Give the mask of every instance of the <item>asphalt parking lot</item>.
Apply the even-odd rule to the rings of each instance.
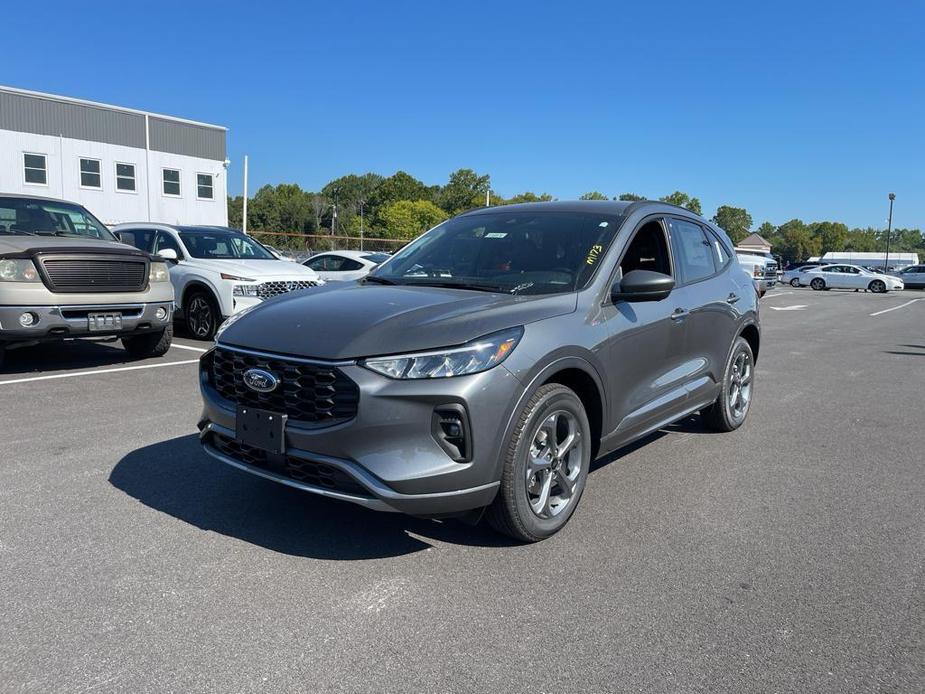
[[[0,447],[0,690],[7,692],[248,692],[252,691],[589,692],[920,692],[925,690],[925,425],[925,292],[879,295],[782,287],[762,300],[763,338],[754,406],[745,427],[729,435],[706,433],[694,417],[596,464],[577,515],[560,535],[534,546],[515,545],[483,528],[380,514],[304,494],[223,466],[200,453],[195,433],[199,406],[195,363],[203,344],[180,338],[165,358],[129,363],[118,344],[75,344],[10,352],[0,379]]]

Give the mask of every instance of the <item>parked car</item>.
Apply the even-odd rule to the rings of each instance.
[[[925,288],[925,265],[917,265],[907,267],[900,271],[894,273],[894,276],[902,280],[906,288]]]
[[[752,278],[759,297],[763,296],[766,292],[777,284],[778,280],[777,269],[778,271],[778,263],[774,260],[764,256],[740,251],[736,253],[739,264],[750,274]]]
[[[901,279],[881,273],[872,272],[856,265],[837,264],[839,265],[826,265],[814,268],[802,273],[798,278],[800,286],[810,286],[813,290],[841,289],[868,290],[875,293],[879,293],[904,289],[904,284]]]
[[[333,281],[356,280],[365,276],[376,267],[389,258],[389,254],[375,252],[353,251],[333,251],[320,253],[302,263],[312,269],[325,281]]]
[[[781,281],[788,284],[793,287],[800,287],[800,276],[806,272],[822,265],[821,263],[802,263],[797,265],[789,267],[783,273]]]
[[[258,242],[237,230],[221,227],[197,226],[178,226],[149,223],[126,223],[113,228],[125,242],[168,261],[170,278],[176,291],[178,316],[184,319],[191,333],[198,339],[209,340],[225,318],[281,294],[316,286],[323,283],[312,270],[299,264],[277,259]]]
[[[7,349],[39,342],[89,337],[119,337],[126,351],[137,357],[160,356],[169,349],[172,337],[171,320],[174,302],[174,292],[168,277],[167,265],[148,254],[118,242],[117,238],[85,208],[75,203],[41,197],[0,194],[0,363]]]
[[[234,316],[223,325],[214,348],[202,357],[200,383],[205,408],[199,426],[205,452],[226,464],[299,489],[380,510],[400,511],[420,516],[485,515],[495,528],[523,541],[537,541],[559,531],[574,512],[585,487],[592,460],[698,410],[709,427],[726,432],[743,425],[750,408],[760,338],[757,298],[749,276],[737,264],[730,240],[722,230],[685,210],[658,202],[585,201],[513,205],[478,209],[447,221],[416,239],[359,282],[290,295]]]

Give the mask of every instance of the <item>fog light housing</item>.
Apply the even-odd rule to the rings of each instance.
[[[472,461],[472,450],[471,433],[466,409],[462,405],[456,404],[448,404],[435,408],[432,417],[432,436],[446,453],[453,461],[461,463]]]
[[[19,317],[19,322],[21,326],[26,327],[30,327],[36,324],[39,320],[37,315],[31,312],[23,312]]]
[[[155,312],[155,318],[162,321],[166,319],[168,314],[166,307],[158,307]]]

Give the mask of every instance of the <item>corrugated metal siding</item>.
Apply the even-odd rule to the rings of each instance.
[[[150,115],[149,120],[149,145],[152,150],[222,161],[226,159],[226,139],[224,130],[166,120]]]
[[[0,128],[13,131],[64,137],[119,145],[145,148],[144,116],[86,105],[63,102],[32,96],[0,91]]]

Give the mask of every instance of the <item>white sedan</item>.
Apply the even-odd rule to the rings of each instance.
[[[884,274],[870,271],[855,265],[836,264],[838,265],[826,265],[810,269],[799,274],[798,281],[800,286],[810,286],[813,290],[840,289],[868,290],[877,293],[904,289],[904,282],[899,278]]]
[[[335,251],[318,253],[302,264],[314,271],[323,281],[347,281],[360,279],[366,276],[370,271],[389,258],[390,254],[365,251],[351,251]]]

